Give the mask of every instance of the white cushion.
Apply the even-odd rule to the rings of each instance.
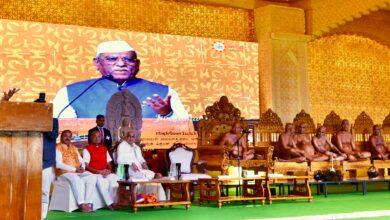
[[[169,157],[171,164],[170,170],[175,170],[175,168],[171,167],[176,163],[181,163],[181,173],[191,173],[191,164],[193,155],[193,151],[189,151],[179,147],[173,151],[172,150],[169,154]]]

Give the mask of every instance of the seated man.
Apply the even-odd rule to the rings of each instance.
[[[312,144],[314,147],[318,155],[326,156],[328,158],[325,160],[330,160],[332,159],[338,161],[342,161],[347,158],[347,155],[342,153],[327,139],[326,134],[326,127],[322,126],[321,126],[317,129],[315,137],[314,135],[312,139]],[[329,145],[331,149],[331,151],[327,151],[327,145]]]
[[[302,122],[299,126],[298,133],[296,133],[293,137],[296,144],[297,148],[304,152],[304,155],[307,161],[325,161],[329,159],[329,157],[325,155],[316,153],[314,148],[312,144],[311,143],[310,137],[305,131],[307,124]]]
[[[91,212],[93,211],[89,204],[92,204],[92,198],[93,192],[96,188],[96,176],[87,171],[84,170],[84,163],[75,146],[71,142],[72,134],[70,130],[64,130],[61,134],[61,143],[56,145],[56,174],[59,180],[62,179],[70,184],[73,193],[81,212]]]
[[[244,160],[249,160],[254,158],[254,149],[248,150],[245,134],[242,133],[243,129],[241,127],[240,122],[234,122],[231,129],[228,133],[225,133],[220,142],[219,145],[226,146],[228,147],[229,151],[230,159],[235,159],[239,156]]]
[[[386,143],[381,133],[381,129],[380,125],[374,125],[373,128],[373,134],[370,136],[369,141],[371,154],[371,158],[373,159],[388,160],[389,158],[389,151],[387,148]]]
[[[151,180],[155,178],[160,178],[162,174],[155,173],[149,169],[143,156],[140,147],[135,144],[135,132],[131,130],[127,132],[124,140],[119,145],[117,151],[117,162],[119,165],[126,164],[130,165],[128,173],[130,177],[137,179],[144,179]],[[161,184],[141,184],[137,186],[137,193],[141,193],[148,194],[152,193],[156,194],[158,200],[166,200],[165,192]]]
[[[83,157],[86,164],[86,170],[96,174],[97,180],[97,186],[99,191],[103,198],[108,209],[113,210],[120,208],[114,203],[113,197],[114,198],[117,192],[118,184],[118,179],[116,175],[111,173],[111,165],[110,163],[112,160],[108,152],[108,150],[105,146],[101,144],[101,136],[100,131],[96,130],[91,133],[91,143],[83,151]]]
[[[355,161],[358,159],[365,159],[370,158],[371,154],[370,152],[366,152],[364,151],[360,152],[356,150],[355,143],[353,135],[349,132],[350,126],[349,121],[345,119],[342,122],[341,126],[341,130],[336,133],[336,145],[340,152],[345,153],[347,156],[347,160],[351,161]]]
[[[279,161],[303,162],[306,160],[304,151],[298,149],[296,145],[293,137],[294,135],[294,127],[292,123],[287,123],[285,128],[285,132],[280,135],[278,139],[278,143],[275,149],[274,156],[278,158]]]

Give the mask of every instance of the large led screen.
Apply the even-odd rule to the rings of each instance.
[[[150,149],[170,147],[174,142],[181,142],[196,148],[197,137],[193,121],[199,120],[205,113],[205,108],[217,101],[225,94],[233,104],[241,110],[241,115],[246,118],[258,118],[259,112],[258,96],[259,92],[258,67],[258,44],[254,43],[182,36],[132,32],[126,31],[20,21],[0,20],[0,86],[2,91],[15,87],[22,89],[14,96],[12,101],[30,102],[36,99],[41,91],[45,93],[47,102],[53,102],[55,97],[62,96],[57,100],[67,100],[54,102],[54,118],[73,99],[79,95],[90,85],[102,76],[93,63],[96,52],[96,47],[100,42],[110,40],[126,40],[136,51],[141,64],[137,77],[163,86],[149,92],[150,87],[142,85],[129,94],[106,92],[100,83],[111,79],[102,79],[75,101],[84,108],[92,111],[90,115],[72,116],[71,107],[67,107],[60,116],[60,130],[71,129],[77,142],[86,139],[88,130],[96,125],[94,115],[99,113],[111,118],[117,128],[121,127],[124,116],[129,115],[134,118],[134,112],[126,107],[139,103],[143,117],[131,125],[140,127],[141,143]],[[182,116],[174,117],[160,117],[148,113],[142,99],[158,94],[163,98],[172,89],[176,95],[176,102],[180,102]],[[103,106],[111,100],[110,111],[96,105],[92,100],[101,97]],[[71,93],[64,93],[63,89],[75,84],[79,86]],[[142,98],[137,98],[136,92],[145,93]],[[116,129],[113,135],[120,136]],[[84,85],[80,82],[89,81]],[[96,96],[91,96],[92,91]],[[116,94],[117,98],[112,97]]]

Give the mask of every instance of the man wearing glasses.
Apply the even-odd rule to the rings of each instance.
[[[125,41],[118,40],[114,41],[107,41],[100,43],[97,47],[97,52],[93,62],[95,66],[105,79],[100,80],[83,94],[84,90],[95,83],[96,79],[88,80],[74,83],[60,89],[53,101],[54,107],[54,115],[56,118],[63,108],[64,110],[60,116],[64,118],[94,118],[97,114],[106,114],[106,105],[113,94],[124,89],[128,90],[137,97],[142,107],[142,114],[143,118],[159,118],[182,119],[188,119],[189,117],[176,91],[165,85],[153,82],[136,77],[140,66],[140,61],[137,57],[137,52]],[[74,99],[77,99],[68,107],[64,108]]]

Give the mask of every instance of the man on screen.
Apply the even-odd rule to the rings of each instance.
[[[61,115],[62,118],[94,118],[97,114],[106,114],[106,107],[107,103],[113,94],[124,89],[128,89],[133,94],[137,97],[142,106],[142,114],[143,118],[159,118],[182,119],[188,119],[189,117],[176,91],[165,85],[141,79],[136,77],[140,66],[140,61],[137,57],[136,51],[125,41],[119,40],[107,41],[100,43],[97,47],[97,52],[93,62],[97,69],[102,75],[106,79],[102,79],[85,92],[84,94],[77,98],[86,88],[94,83],[97,79],[86,80],[71,84],[59,90],[53,101],[54,107],[54,116],[57,117],[61,110],[73,100],[76,99],[69,107],[67,107]]]

